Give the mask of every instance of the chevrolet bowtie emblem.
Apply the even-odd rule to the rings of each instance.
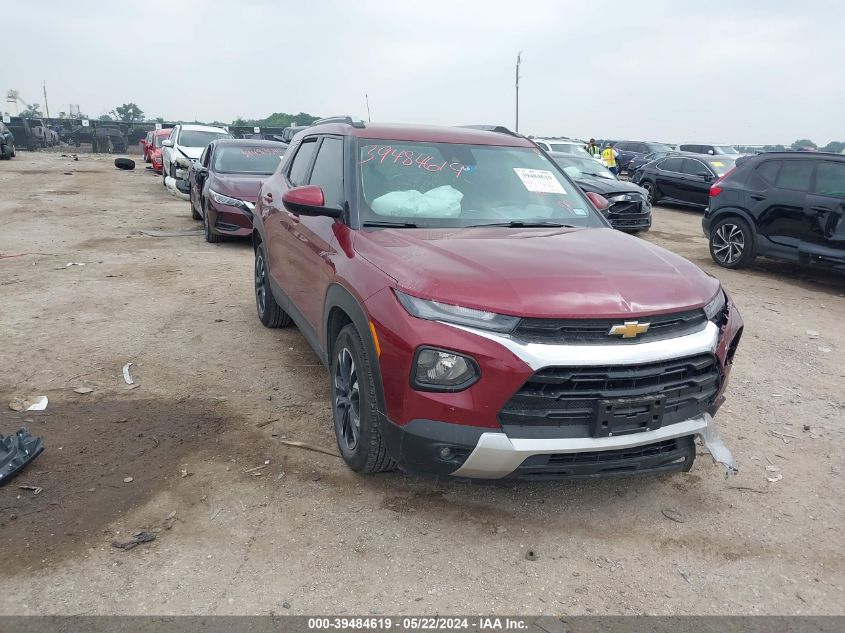
[[[612,336],[615,335],[626,339],[629,338],[634,338],[648,331],[651,323],[641,323],[637,321],[627,321],[620,325],[616,325],[612,326],[608,334]]]

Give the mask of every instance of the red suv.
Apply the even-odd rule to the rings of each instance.
[[[583,477],[690,469],[695,457],[695,436],[730,473],[736,469],[731,453],[720,440],[712,417],[722,403],[732,360],[742,331],[741,316],[717,280],[674,253],[613,230],[591,201],[567,175],[528,139],[515,135],[461,128],[362,124],[339,116],[299,132],[273,175],[260,188],[254,216],[255,286],[258,317],[268,328],[296,324],[329,370],[334,426],[341,454],[353,471],[374,472],[394,468],[473,478],[530,477]]]

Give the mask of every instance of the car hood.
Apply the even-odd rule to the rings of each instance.
[[[646,192],[639,186],[629,182],[613,179],[594,177],[584,175],[574,179],[582,190],[602,194],[600,195],[623,193],[638,193],[646,196]]]
[[[192,147],[188,146],[178,145],[177,149],[183,153],[191,159],[196,160],[200,157],[205,147]]]
[[[466,229],[387,229],[357,232],[354,244],[355,251],[394,280],[398,288],[416,297],[517,316],[557,318],[608,318],[665,313],[700,307],[708,302],[717,292],[719,282],[685,259],[652,244],[609,228],[591,229],[518,229],[490,227]]]
[[[214,174],[209,183],[210,188],[219,193],[227,196],[255,203],[262,183],[270,175],[251,175],[229,174]]]

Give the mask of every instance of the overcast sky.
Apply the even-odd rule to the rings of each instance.
[[[0,49],[0,90],[17,89],[25,100],[43,105],[42,80],[46,80],[51,115],[76,102],[93,118],[124,102],[136,102],[149,117],[229,121],[238,116],[261,118],[275,111],[366,117],[365,93],[369,94],[373,121],[449,124],[492,123],[514,126],[514,65],[517,52],[523,50],[520,90],[520,129],[521,133],[685,142],[786,143],[808,137],[820,144],[845,139],[845,2],[838,0],[745,0],[741,1],[627,0],[392,1],[146,0],[131,3],[45,0],[36,7],[21,1],[4,3]]]

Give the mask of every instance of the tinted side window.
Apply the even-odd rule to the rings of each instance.
[[[302,143],[293,160],[289,172],[289,180],[293,185],[298,186],[306,184],[306,180],[311,161],[317,146],[316,139],[305,139]]]
[[[709,173],[709,169],[700,161],[692,159],[683,159],[683,173],[691,175],[697,175],[703,172]]]
[[[200,158],[200,164],[203,166],[208,167],[210,162],[210,158],[212,145],[210,143],[204,150]]]
[[[683,169],[683,159],[679,158],[671,158],[663,160],[658,166],[661,170],[682,173]]]
[[[772,184],[776,183],[781,164],[782,161],[771,160],[773,161],[767,161],[760,165],[756,170],[758,175],[764,179],[767,183]]]
[[[818,163],[814,192],[820,195],[835,197],[840,198],[845,198],[845,163],[837,162],[826,162]]]
[[[309,184],[320,186],[323,190],[326,206],[338,206],[344,201],[343,186],[343,140],[337,138],[327,137],[322,142],[314,164]]]
[[[628,151],[629,147],[630,144],[626,142],[621,142],[616,144],[614,148],[618,151]]]
[[[783,161],[780,172],[776,181],[776,185],[782,188],[803,191],[809,190],[814,164],[810,161],[803,161]]]

